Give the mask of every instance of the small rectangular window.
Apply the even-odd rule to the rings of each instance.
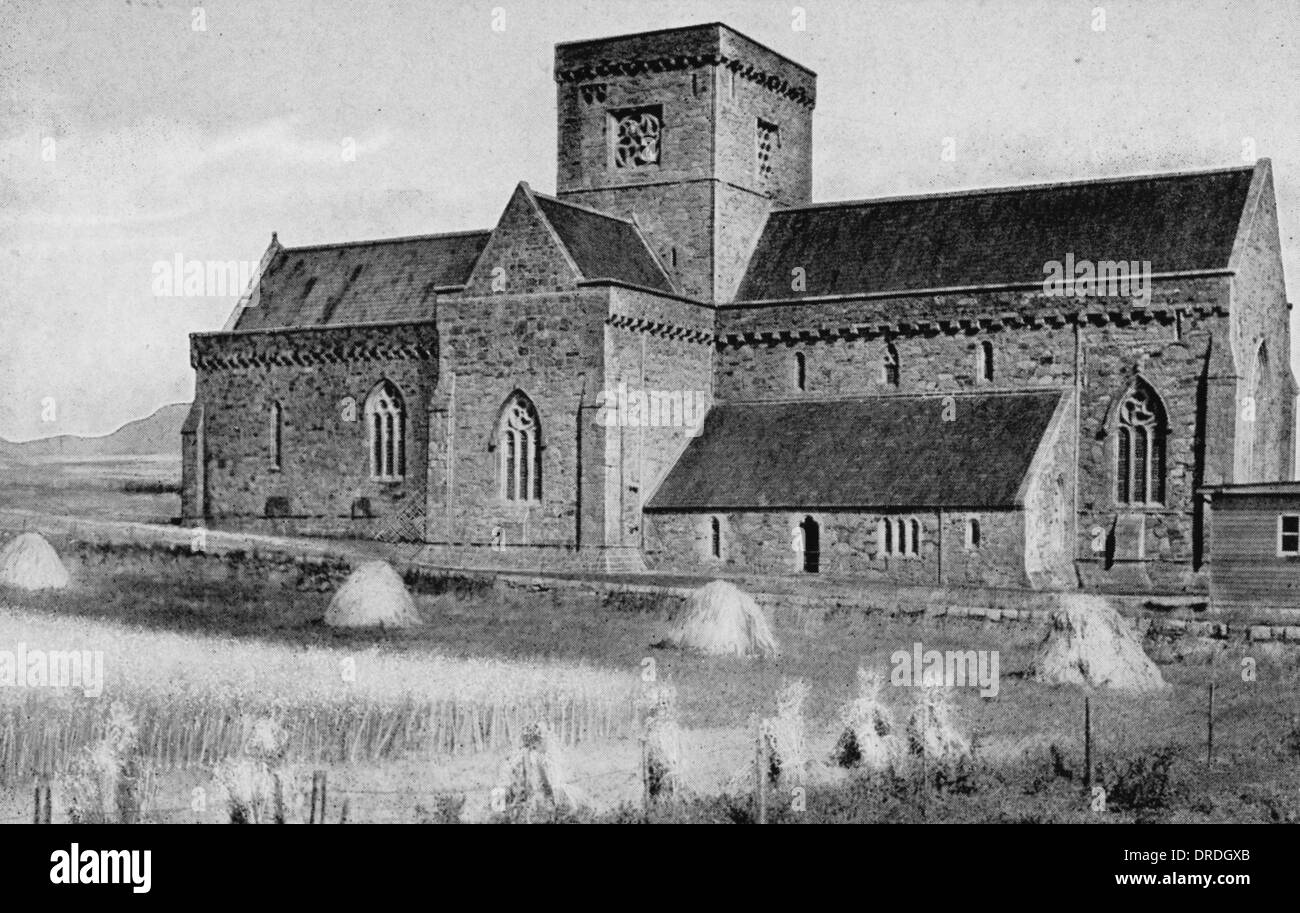
[[[1280,515],[1278,523],[1278,555],[1300,555],[1300,515]]]

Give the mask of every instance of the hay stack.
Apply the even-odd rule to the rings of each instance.
[[[767,743],[766,747],[769,760],[769,777],[774,784],[784,786],[797,786],[804,782],[808,756],[805,732],[804,705],[810,689],[804,681],[797,679],[783,684],[777,694],[778,712],[776,716],[763,721],[763,736]]]
[[[324,618],[325,624],[334,627],[367,627],[404,628],[420,624],[421,620],[412,599],[399,575],[386,561],[372,561],[361,565],[351,574],[333,597]]]
[[[922,690],[920,697],[912,711],[907,724],[906,731],[909,753],[914,756],[923,756],[928,760],[943,762],[956,762],[971,755],[971,744],[957,729],[951,693],[944,687],[929,687]]]
[[[670,685],[658,685],[650,688],[638,699],[637,706],[642,715],[642,724],[646,747],[646,777],[648,790],[652,799],[662,795],[681,796],[685,785],[681,730],[678,720],[675,689]]]
[[[1027,677],[1036,681],[1133,691],[1158,691],[1167,687],[1159,669],[1143,651],[1141,642],[1131,625],[1102,597],[1078,593],[1061,595],[1061,607],[1053,619],[1053,627],[1027,671]]]
[[[858,668],[858,696],[843,707],[840,713],[841,731],[833,752],[833,761],[837,766],[846,768],[861,767],[877,771],[885,770],[896,765],[904,753],[901,740],[896,730],[892,713],[882,700],[880,694],[883,684],[883,678],[875,671]]]
[[[514,819],[526,822],[546,820],[553,813],[574,813],[586,805],[586,797],[573,783],[562,757],[558,742],[544,722],[533,722],[524,726],[519,748],[508,758],[501,771],[499,786],[504,792],[505,811]]]
[[[287,819],[287,804],[300,805],[301,791],[297,782],[297,771],[286,763],[290,739],[289,732],[271,717],[254,720],[246,718],[242,721],[244,732],[242,755],[223,759],[213,769],[214,782],[224,791],[230,822],[252,824],[276,822],[283,823]]]
[[[0,552],[0,583],[28,590],[62,589],[68,586],[70,577],[54,548],[38,533],[24,533],[11,540]]]
[[[778,645],[760,608],[752,597],[727,581],[715,580],[695,591],[689,598],[681,619],[666,639],[671,645],[712,655],[775,656],[779,653]]]

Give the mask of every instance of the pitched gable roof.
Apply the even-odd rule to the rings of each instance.
[[[647,246],[645,240],[633,222],[533,192],[533,196],[539,208],[567,250],[584,278],[588,280],[609,279],[647,288],[668,292],[674,291],[671,281]]]
[[[1227,268],[1255,169],[1237,169],[1008,188],[801,207],[774,211],[766,224],[736,296],[737,302],[1043,282],[1045,263],[1074,254],[1076,260],[1149,260],[1153,273]],[[804,269],[807,291],[795,297],[790,293],[791,270]]]
[[[263,272],[252,300],[239,314],[233,329],[248,330],[421,320],[432,318],[435,289],[463,285],[491,233],[479,231],[280,249]]]
[[[1008,508],[1018,505],[1019,491],[1063,394],[1057,391],[1039,393],[955,395],[953,421],[945,421],[943,396],[895,396],[846,401],[726,404],[710,409],[701,435],[693,440],[648,502],[647,512],[770,509],[817,509]]]

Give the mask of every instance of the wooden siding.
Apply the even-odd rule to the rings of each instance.
[[[1210,522],[1210,555],[1211,603],[1220,610],[1243,609],[1262,606],[1300,608],[1300,556],[1282,557],[1277,556],[1278,517],[1285,513],[1300,513],[1300,504],[1280,502],[1276,499],[1251,499],[1252,503],[1215,503]]]

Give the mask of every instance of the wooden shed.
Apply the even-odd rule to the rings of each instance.
[[[1206,507],[1211,605],[1217,610],[1300,608],[1300,482],[1276,482],[1205,487],[1200,491]]]

